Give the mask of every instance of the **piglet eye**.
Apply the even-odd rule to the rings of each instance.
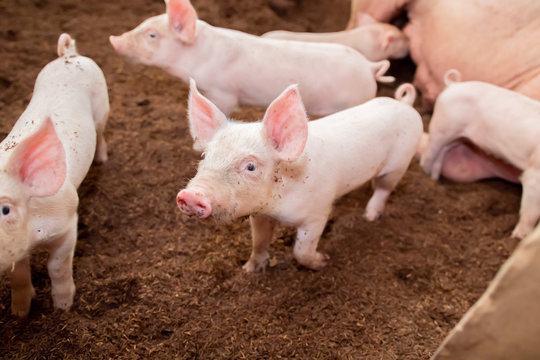
[[[246,169],[247,167],[247,170],[251,172],[254,171],[255,171],[256,167],[255,164],[251,163],[248,163]]]
[[[8,206],[2,206],[1,211],[2,215],[6,216],[9,215],[10,211],[10,207]]]
[[[150,33],[149,36],[151,38],[156,38],[157,35],[153,33]]]

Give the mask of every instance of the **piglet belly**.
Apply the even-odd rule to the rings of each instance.
[[[504,161],[487,154],[472,144],[463,142],[457,142],[452,148],[447,151],[443,162],[442,175],[446,178],[456,182],[471,182],[482,179],[493,178],[500,178],[515,183],[520,183],[519,178],[522,172],[520,169]]]

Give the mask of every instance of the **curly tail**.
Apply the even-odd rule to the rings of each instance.
[[[408,105],[412,107],[416,98],[416,92],[415,88],[412,84],[408,83],[402,83],[396,90],[394,95],[395,99]]]
[[[449,86],[450,84],[461,81],[461,74],[458,70],[454,69],[451,69],[447,71],[444,76],[444,80],[445,86]]]
[[[395,81],[395,78],[392,76],[384,76],[384,75],[389,68],[390,66],[390,61],[386,60],[381,60],[383,61],[376,62],[372,64],[373,66],[372,68],[374,72],[374,76],[376,80],[376,81],[384,83],[390,83]]]
[[[78,55],[75,44],[75,40],[68,34],[66,33],[62,33],[59,38],[58,41],[58,46],[57,50],[58,54],[59,57],[70,56],[74,56]]]

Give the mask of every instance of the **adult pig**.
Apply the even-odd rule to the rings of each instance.
[[[409,166],[422,132],[421,116],[409,105],[410,97],[405,94],[403,103],[389,98],[376,98],[362,105],[308,123],[297,86],[290,86],[269,105],[262,122],[246,123],[231,121],[212,103],[200,94],[192,81],[189,102],[189,118],[192,137],[203,147],[205,156],[199,165],[197,174],[177,196],[177,204],[182,212],[204,219],[211,216],[218,220],[227,220],[250,215],[253,246],[251,256],[243,268],[248,272],[264,270],[269,257],[268,251],[276,221],[296,227],[297,236],[293,254],[297,261],[308,268],[319,269],[325,265],[327,256],[317,251],[318,243],[335,199],[371,180],[375,190],[366,207],[365,218],[371,222],[381,215],[388,197]]]
[[[540,308],[537,303],[540,296],[540,289],[538,278],[540,271],[540,227],[538,227],[523,240],[514,251],[511,256],[503,265],[485,292],[475,304],[471,307],[441,344],[431,360],[495,360],[518,359],[537,359],[540,353],[540,345],[538,341],[540,334]]]
[[[520,219],[511,236],[522,238],[530,233],[540,218],[540,102],[518,93],[488,83],[472,81],[466,82],[457,82],[458,73],[451,69],[446,76],[447,88],[438,96],[430,124],[426,147],[421,157],[421,164],[426,172],[434,179],[438,179],[441,174],[451,180],[465,182],[492,177],[499,177],[510,181],[522,183],[523,189],[520,213]],[[472,143],[474,148],[463,143],[463,138]]]
[[[149,18],[133,30],[120,36],[110,36],[110,42],[117,52],[136,62],[160,67],[172,75],[180,78],[187,83],[190,77],[194,78],[207,97],[217,105],[225,114],[229,114],[239,103],[266,107],[284,88],[293,83],[298,83],[308,112],[314,115],[325,115],[362,103],[374,97],[377,89],[376,81],[391,82],[394,78],[382,76],[390,66],[387,60],[374,63],[367,60],[364,56],[350,48],[339,44],[301,43],[263,38],[237,31],[215,27],[197,19],[197,15],[189,0],[170,0],[167,4],[167,13]]]
[[[107,151],[103,133],[109,110],[109,104],[106,83],[101,69],[90,59],[77,54],[74,41],[68,34],[62,34],[58,41],[58,58],[44,67],[37,77],[32,98],[28,106],[0,146],[0,271],[7,271],[11,281],[12,295],[11,310],[16,316],[26,316],[29,312],[34,290],[31,281],[29,257],[32,249],[38,246],[46,247],[49,251],[48,271],[51,279],[51,289],[54,307],[67,310],[72,305],[75,288],[72,276],[72,261],[77,235],[77,209],[78,203],[77,188],[87,173],[95,153],[96,158],[103,162],[107,160]]]
[[[392,25],[384,23],[377,22],[370,16],[366,14],[358,18],[358,27],[349,30],[329,33],[304,33],[285,31],[273,31],[263,34],[262,37],[286,40],[292,40],[314,42],[336,43],[345,45],[351,47],[364,55],[369,61],[378,61],[390,58],[404,58],[408,53],[408,41],[403,33],[396,27]]]
[[[511,1],[497,0],[458,1],[452,0],[353,0],[350,27],[354,24],[358,15],[367,12],[379,21],[387,21],[403,10],[407,11],[409,22],[404,31],[410,42],[410,51],[412,59],[417,65],[414,82],[421,92],[427,104],[433,104],[437,96],[444,88],[443,77],[447,70],[454,68],[461,72],[464,80],[475,80],[487,82],[522,93],[540,101],[540,49],[537,42],[540,37],[540,1],[520,0]]]

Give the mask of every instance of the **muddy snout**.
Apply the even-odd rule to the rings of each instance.
[[[180,210],[185,214],[191,216],[196,216],[202,219],[206,218],[210,216],[212,212],[212,208],[210,203],[202,194],[188,189],[184,189],[178,193],[176,198],[177,204]]]

